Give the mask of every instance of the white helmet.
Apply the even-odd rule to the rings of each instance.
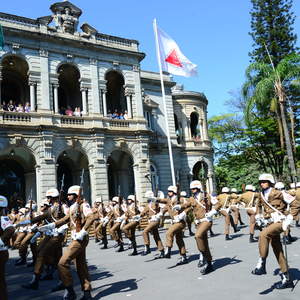
[[[268,181],[272,184],[275,184],[275,181],[273,175],[265,173],[266,174],[261,174],[259,177],[259,181]]]
[[[145,194],[145,198],[154,198],[154,194],[153,191],[146,191]]]
[[[157,198],[160,199],[164,199],[165,197],[163,192],[162,191],[158,191]]]
[[[118,196],[114,196],[112,199],[113,202],[119,202],[119,197]]]
[[[1,195],[0,196],[0,208],[6,208],[8,204],[8,201],[6,197]]]
[[[71,186],[68,190],[68,195],[74,194],[78,196],[79,195],[80,187],[81,186],[75,185]]]
[[[135,196],[133,195],[128,195],[127,200],[130,200],[135,201]]]
[[[97,198],[96,199],[95,203],[102,203],[102,197],[101,196]]]
[[[175,186],[169,186],[168,189],[168,193],[169,191],[174,193],[177,194],[177,187]]]
[[[295,189],[296,188],[296,184],[295,183],[291,183],[290,186],[291,189]]]
[[[253,186],[251,185],[246,185],[245,190],[248,191],[253,191]]]
[[[227,187],[223,187],[221,191],[223,192],[221,193],[229,193],[230,191],[231,190]]]
[[[46,197],[50,197],[54,198],[59,196],[59,193],[57,189],[56,188],[52,188],[48,190],[47,189],[46,196]]]
[[[235,188],[231,188],[231,192],[233,193],[237,193],[237,189]]]
[[[299,188],[300,186],[300,182],[297,182],[296,184],[296,188]]]
[[[275,187],[275,189],[279,190],[283,190],[285,186],[284,185],[282,182],[277,182],[274,187]]]
[[[200,181],[196,180],[195,180],[191,182],[190,185],[190,189],[197,189],[202,190],[202,185]]]
[[[186,191],[181,191],[180,196],[184,197],[188,196],[187,195]]]

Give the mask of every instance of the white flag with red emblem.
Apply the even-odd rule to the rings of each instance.
[[[186,77],[197,76],[197,65],[193,64],[181,51],[179,47],[175,41],[162,30],[157,26],[157,36],[158,40],[160,57],[162,69],[163,70],[175,75],[185,76]]]

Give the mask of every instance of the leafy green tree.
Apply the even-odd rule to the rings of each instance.
[[[252,62],[263,62],[268,64],[270,62],[266,52],[265,45],[269,48],[270,54],[275,66],[276,67],[279,62],[288,55],[294,53],[296,49],[295,44],[297,39],[297,35],[293,33],[294,28],[293,27],[295,20],[295,16],[292,10],[293,0],[251,0],[252,4],[251,15],[251,30],[250,34],[253,40],[253,50],[249,53]]]

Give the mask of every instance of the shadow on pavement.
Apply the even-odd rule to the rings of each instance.
[[[231,265],[236,264],[242,262],[242,260],[236,259],[236,256],[235,256],[231,258],[230,257],[220,258],[213,261],[213,266],[215,270],[222,268],[228,265]]]

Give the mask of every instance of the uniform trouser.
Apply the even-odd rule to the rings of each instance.
[[[107,242],[107,225],[103,226],[103,224],[104,223],[100,222],[97,227],[96,230],[98,238],[99,239]]]
[[[16,238],[16,239],[14,243],[14,247],[17,249],[19,249],[20,246],[22,241],[26,235],[28,233],[24,232],[18,232]]]
[[[113,239],[119,243],[120,241],[121,243],[122,237],[121,230],[120,228],[121,224],[120,222],[116,222],[110,229],[110,233],[112,237],[112,239]]]
[[[280,235],[283,231],[282,227],[282,223],[275,223],[271,224],[262,231],[259,236],[259,244],[258,242],[260,257],[265,258],[267,258],[269,250],[269,243],[271,243],[273,250],[282,272],[287,272],[287,266],[286,261],[283,250],[280,238]]]
[[[23,239],[21,242],[19,249],[19,254],[22,259],[26,259],[27,254],[28,250],[28,249],[29,244],[32,252],[33,260],[35,261],[37,254],[37,247],[36,243],[30,243],[31,238],[34,236],[34,233],[30,232],[31,233],[27,233],[27,234]]]
[[[174,236],[175,235],[177,244],[181,255],[185,255],[186,253],[185,245],[183,239],[183,231],[186,225],[184,221],[181,221],[181,222],[173,224],[168,230],[166,234],[166,247],[171,248],[172,248],[173,244]]]
[[[231,208],[232,212],[233,210],[234,224],[237,225],[238,225],[239,217],[239,208],[234,206],[232,207]]]
[[[247,213],[250,219],[250,234],[254,234],[255,230],[255,215],[256,213],[251,209],[247,209]]]
[[[135,243],[136,241],[135,234],[136,228],[138,224],[139,223],[135,221],[131,221],[133,222],[130,222],[123,227],[122,230],[125,234],[127,238],[131,241]]]
[[[100,239],[99,236],[99,232],[98,234],[97,228],[99,225],[99,221],[94,221],[93,225],[94,227],[94,235],[95,239]]]
[[[8,260],[9,256],[8,251],[6,250],[4,251],[0,251],[0,300],[8,300],[7,290],[5,278],[5,266]]]
[[[143,233],[144,245],[149,246],[150,246],[150,242],[149,233],[152,233],[154,239],[156,244],[159,251],[161,251],[164,249],[163,244],[160,237],[158,229],[160,224],[160,221],[156,221],[158,222],[151,222],[144,228]]]
[[[60,257],[58,257],[60,252],[61,254],[62,252],[62,244],[64,239],[64,235],[60,235],[60,236],[53,237],[47,236],[42,240],[38,248],[38,252],[36,262],[34,268],[34,273],[38,275],[42,274],[44,264],[47,263],[47,264],[56,265],[58,262]]]
[[[196,230],[195,237],[198,249],[203,255],[206,259],[208,262],[212,261],[212,257],[210,251],[208,243],[207,231],[211,229],[212,225],[212,222],[201,222],[201,223],[197,225]]]
[[[224,232],[226,235],[229,234],[230,224],[230,215],[224,210],[220,210],[220,212],[225,218],[225,232]]]
[[[72,240],[72,241],[59,261],[58,266],[59,276],[63,284],[66,288],[73,285],[73,281],[70,269],[70,265],[71,261],[75,259],[76,263],[77,274],[78,274],[80,281],[82,290],[85,291],[91,290],[91,286],[86,259],[86,248],[89,242],[88,237],[84,237],[83,241]]]

